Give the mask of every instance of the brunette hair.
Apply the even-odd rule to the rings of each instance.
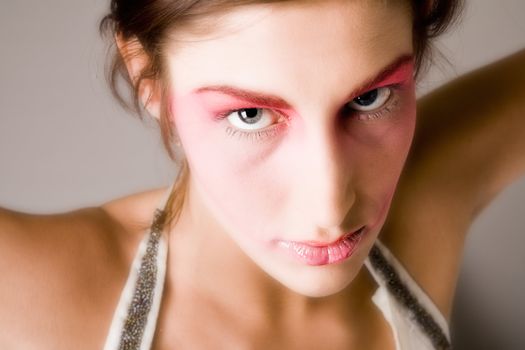
[[[163,50],[169,33],[175,28],[182,28],[212,14],[226,11],[234,7],[252,4],[297,1],[301,0],[134,0],[111,0],[109,13],[104,16],[100,22],[99,29],[101,34],[110,38],[110,63],[107,67],[106,77],[113,94],[123,107],[136,113],[142,118],[144,112],[139,95],[141,83],[148,78],[159,83],[161,101],[159,123],[163,142],[170,158],[179,164],[179,172],[166,207],[167,224],[177,220],[184,202],[189,174],[189,168],[185,156],[177,157],[173,148],[173,142],[176,137],[170,121],[166,100],[167,85],[163,78],[165,71],[163,56]],[[413,17],[413,44],[415,60],[415,74],[417,78],[431,64],[434,51],[430,40],[442,34],[458,17],[463,4],[463,0],[410,0]],[[125,41],[137,40],[141,50],[130,54],[145,54],[149,61],[133,82],[126,68],[124,58],[114,44],[117,35]]]

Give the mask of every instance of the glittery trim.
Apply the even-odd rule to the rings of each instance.
[[[118,349],[123,350],[136,350],[140,349],[141,344],[154,297],[155,287],[157,280],[157,258],[160,239],[166,216],[164,210],[156,209],[147,244],[146,251],[141,260],[140,267],[131,303],[128,309],[122,332]],[[386,288],[410,311],[411,316],[428,336],[435,348],[439,350],[451,350],[452,347],[442,330],[425,308],[421,305],[404,284],[395,270],[386,259],[378,247],[374,244],[368,257],[372,265],[386,279]]]
[[[118,349],[123,350],[135,350],[140,349],[141,344],[148,317],[154,297],[154,289],[157,282],[157,258],[158,248],[164,222],[166,216],[164,210],[156,209],[154,218],[149,235],[146,251],[141,260],[138,277],[135,285],[133,297],[127,313],[122,332]]]
[[[452,347],[443,331],[427,311],[418,301],[407,288],[401,280],[393,267],[387,261],[378,247],[374,245],[371,250],[369,256],[372,266],[381,273],[387,282],[386,286],[391,293],[410,311],[411,316],[428,336],[435,348],[441,350],[451,350]]]

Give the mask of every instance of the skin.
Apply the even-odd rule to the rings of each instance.
[[[525,83],[518,78],[524,76],[525,51],[453,82],[418,101],[417,112],[409,64],[378,85],[402,84],[390,114],[375,120],[361,120],[344,108],[365,82],[374,77],[398,57],[412,52],[409,13],[401,2],[322,1],[303,6],[278,4],[237,9],[220,18],[223,26],[211,36],[184,33],[185,42],[166,48],[171,85],[169,99],[174,123],[190,166],[189,198],[178,222],[170,231],[167,279],[154,347],[199,349],[220,348],[340,348],[395,349],[390,328],[370,299],[377,286],[362,263],[375,239],[379,236],[448,319],[465,237],[469,224],[497,193],[524,173]],[[0,271],[5,282],[0,288],[0,343],[2,348],[101,348],[108,331],[111,318],[137,246],[165,189],[161,189],[118,199],[102,206],[59,215],[35,216],[0,209]],[[195,89],[212,85],[229,85],[278,96],[290,105],[277,114],[275,108],[264,110],[269,121],[283,125],[271,137],[257,141],[228,136],[228,120],[215,121],[215,114],[231,109],[256,107],[216,92],[195,93]],[[314,267],[291,261],[268,242],[278,239],[331,241],[363,225],[370,228],[353,257],[341,263]],[[132,77],[142,66],[144,57],[127,63]],[[150,113],[158,116],[159,97],[153,96],[148,106]],[[490,89],[499,80],[507,81],[506,88]],[[27,300],[39,300],[28,308]],[[486,103],[502,107],[489,109]],[[479,103],[464,103],[471,98]]]
[[[403,83],[388,106],[397,101],[397,107],[389,114],[375,120],[359,120],[356,113],[341,111],[361,86],[403,55],[411,54],[411,19],[407,8],[399,4],[331,2],[306,6],[252,7],[236,11],[223,19],[228,29],[212,37],[187,38],[190,44],[168,49],[169,74],[174,87],[169,95],[175,125],[190,166],[191,175],[188,206],[178,227],[170,235],[175,253],[169,263],[173,283],[176,276],[192,289],[213,291],[210,297],[217,306],[242,310],[243,317],[264,320],[256,327],[264,330],[268,313],[285,324],[298,325],[303,320],[329,312],[333,318],[346,319],[356,316],[361,306],[356,301],[363,291],[356,285],[349,286],[357,274],[383,223],[412,138],[415,122],[414,86],[409,64],[381,84]],[[202,86],[228,85],[279,96],[290,104],[288,108],[264,110],[265,116],[280,129],[274,136],[258,141],[229,137],[226,130],[231,124],[224,120],[218,123],[213,116],[233,108],[261,107],[218,92],[194,92]],[[271,242],[276,239],[333,241],[345,233],[356,230],[365,224],[368,229],[357,252],[344,263],[313,267],[291,261]],[[274,311],[276,302],[294,307]],[[278,113],[286,115],[287,123],[281,122]],[[176,300],[171,315],[179,313]],[[313,20],[317,26],[306,29]]]
[[[170,99],[174,122],[190,167],[191,178],[188,214],[191,218],[191,234],[200,253],[190,265],[201,265],[203,258],[207,266],[212,258],[227,271],[238,271],[237,265],[246,266],[252,260],[272,277],[295,292],[307,296],[326,296],[339,292],[349,284],[359,269],[383,222],[413,135],[415,120],[414,86],[409,68],[394,81],[404,84],[395,97],[398,106],[392,113],[376,120],[360,121],[355,113],[342,110],[359,87],[402,55],[411,53],[410,16],[403,6],[336,2],[323,5],[317,4],[303,7],[281,6],[275,14],[259,6],[238,11],[223,20],[238,30],[229,30],[218,38],[200,40],[195,44],[169,49],[170,80],[174,83]],[[358,254],[341,264],[327,265],[321,268],[306,267],[282,257],[272,239],[333,241],[345,233],[354,231],[367,224],[369,231]],[[238,128],[246,128],[239,119],[215,121],[214,116],[229,109],[263,107],[219,92],[193,92],[201,86],[225,84],[279,96],[288,102],[289,108],[261,110],[266,120],[258,123],[258,130],[279,127],[275,135],[256,141],[226,134],[234,122]],[[261,279],[261,273],[243,269],[232,275],[266,294],[256,281]],[[224,263],[224,256],[239,255],[234,266]],[[218,246],[198,244],[204,239],[217,241]],[[220,243],[231,240],[239,245],[243,253],[235,246]],[[315,28],[307,25],[316,20]]]

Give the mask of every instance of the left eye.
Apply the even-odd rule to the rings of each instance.
[[[272,118],[265,114],[266,109],[256,108],[246,108],[233,111],[226,116],[227,119],[235,128],[243,130],[253,130],[262,129],[272,124]]]
[[[388,100],[392,93],[391,88],[387,87],[381,87],[367,92],[357,97],[350,102],[348,106],[354,110],[366,112],[373,111],[382,107]]]

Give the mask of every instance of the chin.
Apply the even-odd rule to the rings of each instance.
[[[286,280],[280,281],[293,291],[302,295],[315,298],[326,297],[339,293],[350,285],[359,271],[359,267],[354,266],[353,271],[338,271],[334,273],[333,271],[305,272],[302,274],[297,274]]]
[[[333,283],[330,286],[318,284],[318,285],[294,283],[285,286],[295,293],[308,297],[315,298],[319,298],[326,297],[337,294],[346,288],[351,282],[347,282],[345,283],[339,283],[341,284]]]
[[[364,262],[364,257],[356,256],[357,259],[339,264],[319,266],[293,265],[289,266],[278,264],[263,267],[264,270],[283,286],[296,293],[307,297],[318,298],[330,296],[338,293],[342,291],[350,285],[362,267]]]

